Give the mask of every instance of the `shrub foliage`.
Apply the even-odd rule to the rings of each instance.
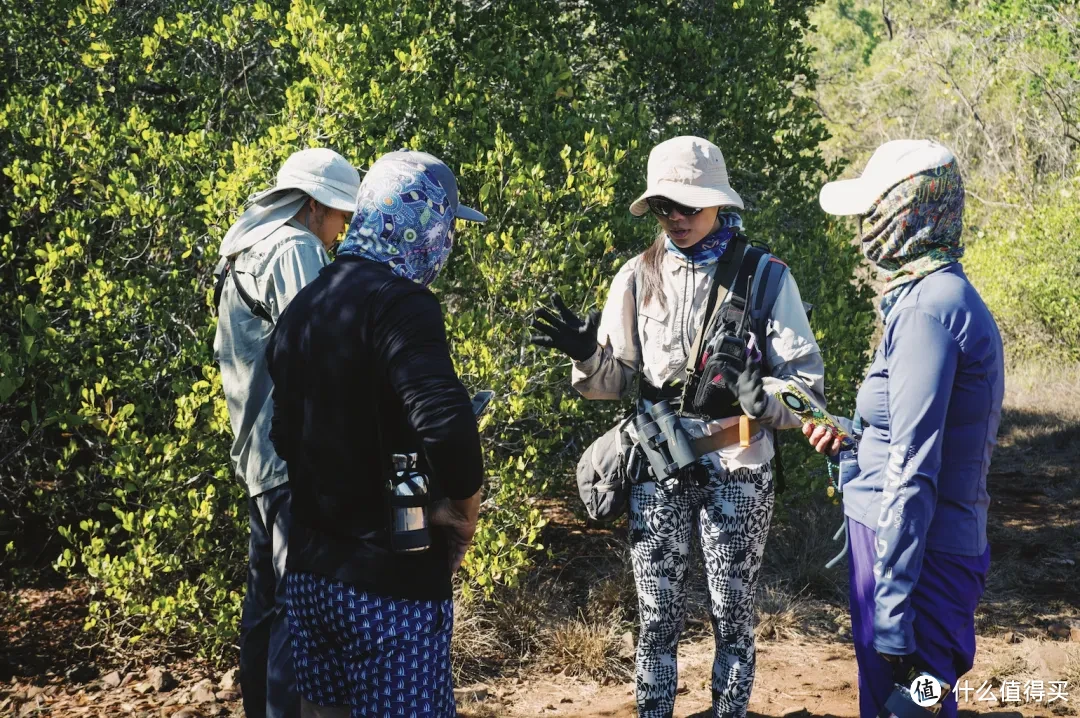
[[[816,203],[817,183],[827,168],[817,149],[825,134],[810,100],[798,91],[814,79],[805,39],[809,1],[700,2],[393,0],[273,3],[214,0],[146,0],[135,9],[115,0],[61,0],[8,7],[0,13],[6,81],[0,89],[0,277],[0,543],[4,568],[14,573],[44,554],[64,570],[89,576],[96,591],[89,622],[115,640],[163,637],[216,657],[235,638],[245,558],[246,510],[243,493],[228,467],[229,424],[211,351],[209,276],[221,238],[248,194],[267,185],[285,156],[304,146],[331,146],[364,168],[382,152],[406,146],[433,151],[458,170],[462,193],[492,218],[484,226],[463,228],[450,266],[438,283],[456,362],[467,386],[495,388],[499,397],[482,425],[490,479],[481,527],[464,569],[470,592],[515,582],[537,554],[544,520],[534,500],[569,479],[572,462],[611,417],[614,406],[586,405],[569,388],[567,362],[527,346],[529,312],[556,290],[583,309],[602,302],[616,267],[649,242],[653,223],[631,221],[625,206],[643,184],[648,148],[675,134],[702,134],[724,148],[734,183],[746,199],[748,231],[790,262],[806,298],[817,305],[814,322],[826,354],[833,403],[849,407],[869,328],[865,288],[850,281],[856,257],[846,242],[830,237]],[[789,480],[806,489],[814,482],[804,450],[786,449]]]

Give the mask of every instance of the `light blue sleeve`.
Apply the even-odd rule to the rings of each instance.
[[[882,498],[881,514],[876,527],[874,646],[880,653],[907,655],[916,649],[913,627],[914,617],[910,597],[920,577],[928,527],[934,515],[942,453],[943,434],[959,356],[958,344],[949,331],[937,318],[915,308],[902,310],[889,319],[884,338],[888,378],[890,448]]]
[[[325,251],[311,243],[296,242],[286,246],[273,260],[270,269],[270,281],[267,288],[267,300],[275,324],[288,304],[302,288],[315,279],[323,267],[329,263],[329,258]]]

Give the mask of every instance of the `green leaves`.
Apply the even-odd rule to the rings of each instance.
[[[223,661],[236,636],[246,533],[244,496],[229,467],[231,428],[211,350],[210,273],[222,237],[250,193],[268,186],[284,158],[302,146],[333,146],[363,170],[384,151],[413,146],[441,156],[456,171],[463,203],[478,203],[491,219],[484,225],[461,224],[452,260],[437,285],[459,373],[470,388],[494,388],[498,396],[482,425],[488,475],[482,521],[462,575],[468,591],[482,594],[518,580],[543,550],[544,520],[537,500],[568,483],[580,451],[623,407],[580,399],[570,387],[566,361],[528,346],[530,312],[554,290],[581,309],[602,305],[616,268],[651,242],[656,225],[630,219],[625,207],[644,185],[648,150],[660,139],[680,133],[703,134],[720,143],[747,209],[747,228],[791,263],[805,298],[824,307],[814,322],[830,337],[829,362],[854,377],[869,327],[850,318],[866,299],[851,281],[852,254],[826,227],[815,206],[823,132],[812,107],[791,89],[810,72],[802,39],[806,4],[748,0],[738,8],[584,2],[554,16],[534,3],[466,4],[441,0],[293,1],[285,11],[271,5],[153,0],[138,14],[120,13],[106,1],[30,3],[0,17],[0,37],[51,37],[56,28],[70,28],[63,41],[1,46],[19,65],[0,91],[0,272],[15,292],[0,293],[0,317],[15,317],[0,334],[0,445],[22,447],[0,470],[0,485],[15,492],[29,475],[48,489],[19,494],[31,520],[65,531],[58,567],[92,576],[103,597],[92,604],[89,625],[116,640],[170,633]]]

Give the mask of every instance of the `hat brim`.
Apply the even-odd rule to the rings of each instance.
[[[872,208],[879,193],[872,189],[866,181],[860,178],[843,180],[828,183],[822,187],[819,196],[819,203],[823,211],[829,214],[839,216],[866,215]]]
[[[292,190],[300,190],[321,204],[342,211],[352,213],[356,210],[356,195],[359,190],[359,185],[351,196],[347,193],[339,189],[318,184],[302,182],[287,182],[273,187],[256,194],[249,198],[249,202],[258,202],[263,198],[277,192]]]
[[[481,223],[486,222],[487,218],[484,214],[472,208],[459,204],[455,212],[455,217],[459,219]]]
[[[737,192],[729,187],[713,188],[693,186],[678,182],[660,182],[648,188],[637,200],[630,205],[630,212],[635,216],[642,216],[649,211],[647,200],[652,197],[665,197],[675,202],[690,207],[701,208],[719,206],[733,206],[744,210],[743,201]]]

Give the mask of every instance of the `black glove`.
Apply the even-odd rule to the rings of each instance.
[[[597,335],[601,312],[592,311],[584,322],[567,307],[559,296],[555,294],[553,302],[562,316],[557,317],[545,308],[538,309],[531,325],[543,334],[531,336],[531,342],[538,346],[559,349],[576,361],[584,361],[593,356],[597,349]]]
[[[767,411],[768,401],[763,384],[760,366],[756,363],[750,362],[741,373],[732,368],[728,367],[722,372],[725,380],[737,396],[741,407],[747,416],[754,419],[760,418]]]

